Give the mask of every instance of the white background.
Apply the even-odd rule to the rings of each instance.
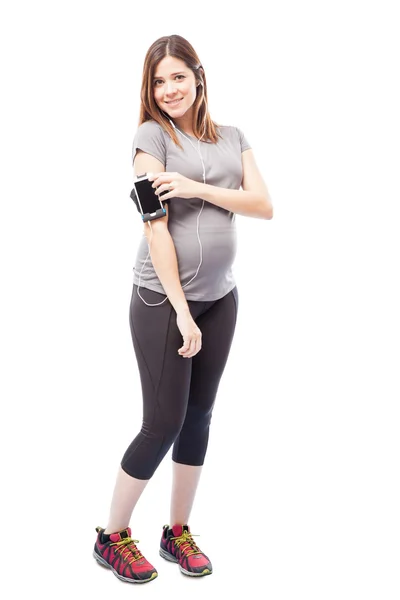
[[[399,20],[395,16],[395,2],[301,1],[246,2],[239,4],[70,0],[66,2],[3,2],[1,12],[1,234],[2,560],[2,586],[8,589],[7,598],[130,597],[134,594],[160,598],[248,595],[275,600],[399,599],[400,520],[399,459],[399,155]],[[139,116],[139,95],[145,51],[158,37],[178,33],[195,47],[206,72],[211,117],[219,123],[240,126],[251,145],[275,206],[271,222],[237,216],[239,250],[234,268],[241,301],[237,332],[215,406],[208,454],[190,523],[197,542],[213,561],[214,575],[198,580],[187,579],[157,555],[161,528],[169,519],[170,455],[166,457],[139,501],[130,524],[142,550],[159,571],[158,580],[139,588],[120,582],[91,558],[97,524],[105,527],[118,464],[141,424],[141,389],[128,320],[134,261],[142,227],[129,195],[132,180],[131,147]]]

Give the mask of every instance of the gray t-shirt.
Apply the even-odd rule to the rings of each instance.
[[[196,277],[183,290],[187,300],[204,301],[218,300],[231,291],[236,285],[232,271],[237,245],[235,214],[206,201],[199,219],[199,235],[202,246],[202,263]],[[203,183],[203,168],[198,152],[198,140],[192,136],[184,135],[190,138],[191,143],[177,131],[183,150],[174,144],[168,133],[154,120],[145,122],[138,127],[133,144],[132,161],[138,148],[156,158],[164,165],[166,172],[177,172],[193,180]],[[240,189],[243,174],[241,158],[241,153],[251,147],[240,129],[234,126],[220,126],[221,139],[215,144],[200,141],[200,150],[205,166],[206,184],[231,189]],[[169,200],[168,228],[175,246],[178,263],[180,282],[183,287],[195,274],[201,259],[201,250],[197,234],[197,218],[202,206],[203,200],[199,198],[186,199],[174,197]],[[150,254],[141,275],[140,286],[164,294],[164,289],[155,271]],[[137,253],[134,271],[134,284],[139,285],[139,275],[148,254],[148,243],[144,231]]]

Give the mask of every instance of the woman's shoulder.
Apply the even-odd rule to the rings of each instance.
[[[231,143],[235,146],[239,145],[241,152],[251,148],[250,144],[242,129],[235,125],[223,125],[218,127],[222,138]]]
[[[242,130],[238,127],[234,125],[219,125],[218,128],[222,136],[223,137],[236,136],[240,135],[241,131]]]
[[[134,145],[138,145],[144,142],[144,143],[148,142],[152,144],[156,144],[160,146],[165,148],[168,144],[167,134],[163,128],[160,124],[153,120],[149,120],[144,122],[139,125],[134,136]]]
[[[164,132],[164,130],[162,126],[157,122],[152,119],[150,120],[145,121],[138,126],[137,131],[138,132],[148,132],[157,133]]]
[[[165,165],[167,148],[168,144],[161,126],[156,122],[152,120],[143,122],[139,125],[134,136],[132,151],[132,159],[134,160],[137,150],[139,149],[147,153],[152,155],[163,164]]]

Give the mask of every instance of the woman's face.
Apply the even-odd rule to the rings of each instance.
[[[196,98],[196,80],[193,72],[182,60],[168,56],[161,60],[155,70],[153,81],[154,99],[159,108],[166,113],[173,119],[179,119],[185,115],[192,116],[188,112],[191,108]]]

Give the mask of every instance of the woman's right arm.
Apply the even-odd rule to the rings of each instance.
[[[165,205],[167,216],[151,221],[151,230],[148,222],[144,224],[144,231],[150,247],[150,254],[155,271],[169,299],[177,314],[177,323],[183,337],[184,343],[178,352],[183,356],[193,356],[201,349],[201,333],[193,319],[180,282],[177,257],[174,244],[168,228],[168,205]],[[134,159],[134,169],[135,175],[152,172],[156,173],[165,171],[163,164],[154,157],[139,150]]]
[[[180,282],[177,258],[174,244],[168,228],[168,205],[165,206],[167,212],[166,216],[155,220],[151,222],[151,230],[148,222],[144,224],[146,237],[150,247],[150,254],[154,268],[161,283],[167,295],[177,314],[186,311],[190,311]]]

